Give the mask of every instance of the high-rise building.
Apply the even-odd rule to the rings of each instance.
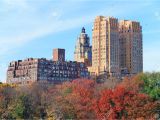
[[[92,46],[90,44],[90,39],[88,35],[87,33],[86,35],[85,28],[83,27],[81,32],[78,38],[77,38],[74,54],[74,60],[78,62],[82,62],[86,63],[87,66],[91,66],[92,60]]]
[[[142,41],[142,28],[139,22],[126,20],[121,20],[119,23],[119,31],[120,49],[120,66],[122,70],[126,70],[131,74],[136,74],[143,71],[143,58]]]
[[[53,49],[53,60],[55,61],[59,61],[64,62],[65,60],[65,49],[61,49],[57,48],[58,49]]]
[[[92,67],[88,70],[98,75],[101,74],[105,73],[103,72],[109,73],[109,74],[114,76],[120,73],[119,62],[119,34],[118,23],[118,19],[111,17],[97,16],[94,22],[93,28],[92,39]]]

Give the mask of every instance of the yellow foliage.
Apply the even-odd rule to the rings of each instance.
[[[18,87],[16,86],[18,85],[14,84],[2,83],[1,85],[0,83],[0,88],[7,87],[12,87],[13,88]]]

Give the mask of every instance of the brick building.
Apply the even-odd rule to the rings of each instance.
[[[142,27],[139,22],[127,20],[121,20],[119,23],[119,32],[120,50],[120,64],[121,70],[127,70],[129,74],[135,74],[139,73],[143,71],[143,53],[142,36]]]
[[[105,73],[108,73],[109,75],[116,76],[127,74],[136,74],[142,72],[143,72],[143,54],[142,27],[139,22],[127,20],[120,20],[119,22],[117,18],[101,16],[97,16],[95,19],[93,26],[92,33],[92,67],[88,67],[88,71],[89,70],[91,74],[98,75]]]
[[[26,84],[27,84],[38,81],[48,81],[54,83],[60,83],[64,81],[70,81],[77,78],[84,78],[89,77],[89,73],[87,68],[85,64],[83,62],[67,61],[63,61],[62,57],[60,57],[60,59],[57,59],[57,55],[58,56],[62,53],[60,52],[57,54],[57,48],[55,53],[55,49],[54,52],[53,52],[55,56],[54,57],[58,60],[54,61],[52,60],[48,60],[44,58],[39,59],[33,58],[29,58],[22,61],[23,60],[14,61],[9,64],[7,72],[7,83]],[[63,53],[64,55],[64,51],[63,49]],[[56,52],[56,56],[55,54]]]
[[[111,17],[97,16],[94,22],[92,33],[92,67],[88,69],[93,73],[98,74],[96,75],[102,74],[106,72],[110,74],[116,76],[114,75],[120,74],[119,61],[119,38],[118,23],[118,19],[116,18]]]

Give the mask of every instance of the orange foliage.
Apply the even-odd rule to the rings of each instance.
[[[136,119],[141,117],[147,119],[151,118],[153,114],[153,110],[156,106],[155,102],[151,102],[153,101],[147,95],[138,93],[133,90],[127,90],[124,86],[123,88],[121,84],[120,86],[118,86],[113,90],[105,90],[101,92],[101,94],[100,98],[96,101],[95,100],[94,106],[95,114],[96,114],[98,119]]]
[[[137,92],[139,92],[142,86],[143,86],[143,82],[140,78],[140,75],[135,75],[137,76],[129,77],[125,77],[124,80],[117,86],[122,86],[126,88],[127,90],[131,90]]]
[[[79,80],[75,80],[70,83],[64,83],[63,85],[59,85],[58,88],[61,88],[61,92],[66,94],[57,97],[57,100],[65,105],[63,105],[63,111],[64,109],[67,113],[68,112],[67,109],[70,110],[71,108],[74,109],[74,113],[76,117],[76,118],[81,119],[91,118],[92,108],[92,100],[94,96],[94,92],[95,82],[91,80],[81,79],[77,79]],[[66,91],[70,89],[70,92],[69,90],[67,94]]]

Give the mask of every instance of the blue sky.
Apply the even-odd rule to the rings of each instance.
[[[66,49],[66,56],[67,60],[73,60],[73,55],[76,39],[80,32],[82,27],[85,26],[87,32],[91,39],[92,33],[91,31],[93,23],[95,17],[99,15],[107,16],[111,16],[115,17],[119,19],[123,19],[139,21],[143,28],[143,40],[144,62],[144,71],[160,71],[160,6],[160,1],[156,0],[96,0],[0,0],[0,81],[5,81],[7,67],[10,61],[28,58],[28,57],[39,58],[44,57],[50,59],[52,58],[52,49],[60,47]]]

